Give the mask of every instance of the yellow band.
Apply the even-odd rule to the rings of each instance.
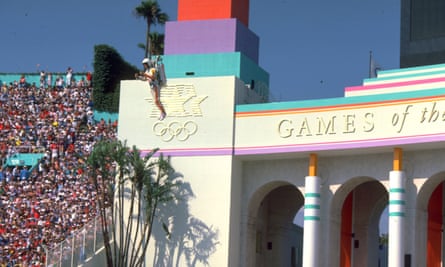
[[[318,162],[317,158],[317,154],[310,154],[309,169],[309,176],[317,176],[317,166]]]
[[[401,171],[402,169],[402,162],[403,152],[401,148],[394,148],[394,153],[393,166],[393,170],[396,171]]]

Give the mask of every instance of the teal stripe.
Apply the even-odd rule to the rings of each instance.
[[[404,217],[405,215],[405,213],[403,212],[390,212],[389,215],[391,217]]]
[[[430,70],[431,72],[436,71],[437,71],[441,68],[445,67],[445,64],[441,63],[443,64],[426,65],[422,66],[418,66],[406,68],[397,69],[381,70],[380,69],[379,74],[381,73],[386,74],[406,74],[415,71],[421,71]],[[429,73],[427,72],[422,72],[425,73]]]
[[[384,76],[385,73],[379,71],[378,74],[379,77],[375,78],[370,78],[364,79],[364,83],[372,84],[372,81],[389,81],[397,79],[410,78],[423,78],[421,77],[427,78],[432,75],[437,75],[444,74],[444,70],[435,70],[435,71],[416,73],[401,73],[398,75],[394,75],[385,77],[381,77],[379,76]],[[408,72],[410,72],[417,71],[413,69]]]
[[[405,201],[403,200],[391,200],[390,199],[389,204],[401,205],[405,205]]]
[[[305,197],[318,197],[319,198],[320,197],[320,193],[305,193]]]
[[[320,205],[314,204],[306,204],[305,206],[304,204],[304,209],[320,209]]]
[[[304,220],[311,221],[319,221],[320,219],[320,217],[316,216],[304,216]]]
[[[390,193],[405,193],[405,189],[403,188],[391,188],[390,191]]]
[[[380,74],[380,72],[385,73],[404,73],[412,71],[427,70],[427,69],[434,70],[440,68],[445,67],[445,64],[442,63],[440,64],[427,65],[421,66],[417,66],[406,68],[397,69],[383,70],[379,71]]]
[[[307,100],[283,102],[277,102],[258,104],[245,104],[236,106],[236,112],[257,112],[292,109],[307,108],[315,108],[329,106],[336,106],[352,104],[362,104],[377,102],[415,98],[422,97],[445,95],[445,88],[428,89],[423,90],[411,91],[372,95],[356,96],[331,98],[312,100]]]

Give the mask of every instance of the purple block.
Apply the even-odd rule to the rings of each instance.
[[[203,20],[183,21],[167,22],[165,30],[165,42],[164,55],[187,54],[199,54],[214,53],[237,52],[241,52],[250,58],[256,63],[258,63],[259,49],[259,40],[258,36],[236,19],[216,19],[212,20]]]

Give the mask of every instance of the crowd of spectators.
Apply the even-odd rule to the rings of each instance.
[[[0,95],[0,158],[2,165],[0,172],[0,266],[44,266],[45,258],[45,249],[50,249],[96,216],[96,193],[92,183],[87,174],[85,160],[91,151],[95,142],[103,138],[116,138],[117,122],[94,121],[91,96],[92,90],[87,83],[58,86],[51,86],[44,82],[39,85],[21,84],[20,81],[2,85]],[[5,164],[7,158],[24,152],[29,153],[42,153],[43,156],[35,166],[10,166]]]

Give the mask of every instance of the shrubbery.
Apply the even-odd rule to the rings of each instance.
[[[134,73],[138,72],[138,68],[124,61],[118,52],[113,48],[107,45],[96,45],[94,48],[94,57],[93,94],[94,110],[113,113],[117,113],[119,109],[120,81],[125,80],[134,79]]]

